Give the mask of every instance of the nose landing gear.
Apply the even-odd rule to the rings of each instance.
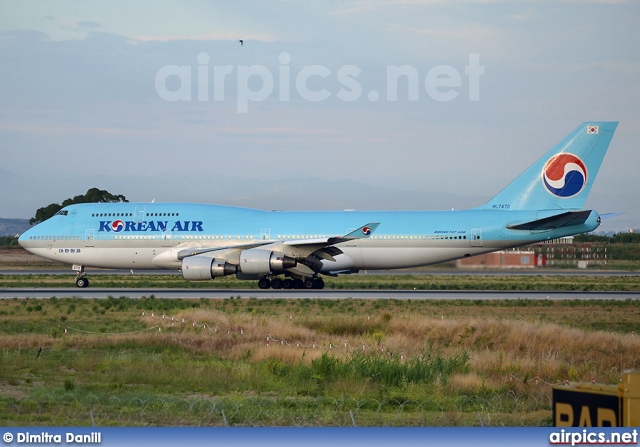
[[[76,286],[79,288],[85,288],[89,287],[89,279],[87,278],[84,270],[84,266],[80,265],[73,265],[73,270],[76,271]]]
[[[76,286],[79,288],[85,288],[89,287],[89,279],[85,276],[78,276],[76,279]]]

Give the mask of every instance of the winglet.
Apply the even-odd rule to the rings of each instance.
[[[380,224],[378,223],[369,223],[343,236],[339,236],[324,238],[318,238],[299,240],[287,240],[283,242],[284,245],[301,246],[309,246],[316,245],[319,247],[338,244],[344,242],[356,239],[365,239],[370,237],[373,232],[377,229]]]
[[[348,239],[357,239],[368,238],[378,227],[381,223],[369,223],[343,236],[343,238]]]

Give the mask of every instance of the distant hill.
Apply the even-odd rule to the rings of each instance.
[[[0,236],[13,236],[21,234],[25,231],[30,228],[29,219],[11,218],[0,218]]]

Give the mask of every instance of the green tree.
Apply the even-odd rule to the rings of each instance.
[[[18,246],[18,238],[14,236],[0,236],[0,246],[5,247],[13,247]]]
[[[592,234],[587,234],[587,233],[575,236],[573,242],[580,243],[590,242],[595,243],[622,244],[636,244],[640,243],[640,233],[628,232],[620,232],[610,236],[600,236]]]
[[[29,220],[31,225],[45,221],[54,215],[63,208],[69,205],[83,203],[105,203],[128,202],[124,195],[114,195],[105,190],[101,190],[97,188],[90,188],[85,195],[79,195],[65,200],[60,204],[52,203],[47,206],[38,209],[34,217]]]

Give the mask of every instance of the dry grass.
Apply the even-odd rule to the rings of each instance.
[[[346,401],[437,402],[433,419],[417,419],[415,424],[467,425],[476,422],[479,407],[459,407],[460,399],[488,403],[496,396],[537,396],[550,394],[549,383],[596,380],[601,383],[616,383],[624,369],[640,368],[640,338],[630,334],[640,332],[640,305],[636,301],[616,302],[580,302],[524,301],[504,302],[360,300],[171,300],[118,298],[102,300],[58,299],[40,300],[0,300],[0,390],[16,405],[37,397],[39,393],[59,393],[61,407],[68,392],[93,395],[116,393],[123,399],[164,399],[169,396],[218,395],[230,400],[250,396],[261,398],[342,399]],[[462,366],[439,373],[427,381],[385,382],[373,378],[384,376],[383,370],[398,372],[413,365],[419,356],[445,363],[453,359],[463,359]],[[489,418],[500,417],[498,424],[546,423],[550,416],[543,402],[511,414],[508,399],[495,405],[497,413],[481,414],[485,424]],[[413,412],[372,413],[369,423],[412,425]],[[345,373],[331,362],[355,366],[362,360],[383,360],[364,376]],[[429,365],[426,369],[437,370],[435,363],[423,362]],[[36,361],[39,347],[45,351]],[[22,412],[30,414],[26,402]]]
[[[471,354],[471,368],[491,382],[504,381],[505,374],[511,373],[523,377],[540,377],[547,381],[577,380],[588,381],[614,382],[623,370],[640,367],[640,337],[566,327],[553,323],[532,323],[521,321],[470,318],[440,319],[420,317],[408,317],[391,321],[389,331],[391,335],[385,338],[385,347],[394,352],[402,352],[409,356],[417,355],[419,350],[428,345],[437,350],[444,350],[450,355],[464,351]]]
[[[321,300],[184,300],[172,307],[172,300],[114,300],[110,308],[103,300],[7,300],[1,302],[0,350],[6,353],[17,352],[36,353],[40,345],[46,350],[128,352],[143,348],[155,352],[163,352],[170,348],[181,355],[221,359],[239,365],[279,362],[291,366],[301,363],[308,365],[328,350],[329,343],[333,343],[332,355],[347,359],[353,352],[380,353],[409,360],[422,355],[438,355],[449,359],[466,353],[469,357],[469,372],[453,374],[448,383],[440,383],[436,386],[449,393],[482,392],[488,390],[526,390],[537,375],[541,382],[558,383],[565,380],[616,383],[622,371],[640,367],[640,337],[631,335],[631,330],[640,333],[640,306],[634,301],[612,303],[592,302],[492,302],[474,303],[454,301],[430,302],[399,302],[391,300],[342,300],[329,302]],[[622,329],[617,334],[593,327]],[[73,328],[67,336],[63,336],[64,325]],[[361,384],[344,384],[345,389]],[[144,317],[141,309],[148,305]]]
[[[374,315],[337,315],[319,313],[290,319],[285,315],[273,317],[256,317],[242,313],[230,315],[214,310],[195,309],[178,312],[178,319],[184,317],[186,321],[208,322],[210,329],[206,331],[193,328],[190,324],[178,329],[172,340],[184,347],[217,354],[230,359],[250,359],[257,362],[272,359],[291,364],[316,358],[332,343],[334,354],[340,355],[358,350],[365,344],[367,352],[377,350],[408,358],[415,357],[430,351],[452,356],[468,352],[473,374],[455,377],[452,382],[464,389],[482,386],[497,387],[505,384],[511,374],[523,383],[537,376],[543,381],[557,383],[564,380],[581,381],[615,382],[623,370],[640,367],[640,338],[632,335],[588,330],[565,326],[551,322],[540,322],[540,309],[518,310],[518,317],[512,320],[501,318],[475,318],[460,315],[452,316],[436,318],[413,312],[397,312],[390,318],[385,312]],[[569,313],[566,309],[561,314],[566,322]],[[549,319],[550,310],[545,308],[545,319]],[[315,341],[317,348],[310,348]],[[584,310],[576,312],[584,316]]]

